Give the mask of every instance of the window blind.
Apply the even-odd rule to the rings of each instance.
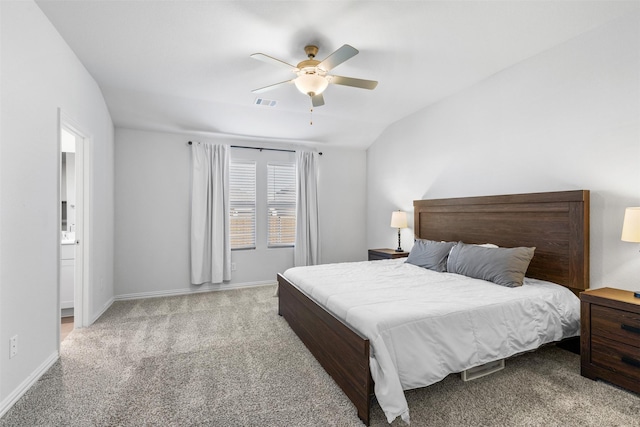
[[[256,247],[256,162],[252,161],[231,161],[229,169],[230,215],[230,231],[231,249],[247,249]]]
[[[268,242],[268,247],[294,246],[295,242],[296,218],[296,173],[295,164],[267,164],[267,182]]]

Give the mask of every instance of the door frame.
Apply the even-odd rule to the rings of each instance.
[[[91,234],[90,214],[91,208],[91,162],[92,138],[77,122],[61,109],[59,109],[58,142],[58,228],[57,232],[58,242],[58,300],[57,304],[58,318],[60,314],[60,247],[61,199],[60,193],[61,177],[61,132],[63,128],[76,136],[76,222],[76,242],[74,278],[74,328],[80,328],[88,326],[90,321],[89,315],[91,256],[90,248]],[[58,330],[58,343],[60,342],[60,331]],[[58,322],[58,329],[60,328],[60,322]]]

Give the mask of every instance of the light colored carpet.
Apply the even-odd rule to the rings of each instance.
[[[277,299],[272,286],[151,299],[116,302],[92,327],[74,330],[61,345],[61,358],[16,404],[0,421],[0,426],[338,426],[362,426],[353,406],[277,313]],[[498,373],[467,383],[462,382],[458,375],[452,375],[436,385],[406,393],[414,426],[640,426],[640,397],[607,384],[586,379],[579,375],[579,356],[553,346],[507,360],[506,368]],[[376,403],[372,412],[372,426],[388,425]]]

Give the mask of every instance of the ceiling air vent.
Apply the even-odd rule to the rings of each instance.
[[[255,105],[258,105],[270,107],[275,107],[275,106],[277,102],[278,101],[261,98],[256,98],[255,101]]]

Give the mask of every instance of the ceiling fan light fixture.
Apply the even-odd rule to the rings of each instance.
[[[286,68],[297,76],[295,78],[253,90],[252,93],[262,93],[289,84],[293,82],[300,92],[310,97],[312,106],[317,107],[325,105],[322,94],[329,84],[333,84],[371,90],[375,89],[378,83],[377,81],[328,74],[331,70],[358,54],[358,50],[346,43],[321,61],[315,59],[318,52],[318,47],[314,45],[306,45],[305,50],[308,59],[299,62],[296,66],[262,53],[255,53],[251,55],[252,58]]]
[[[294,81],[297,88],[300,92],[304,94],[312,97],[319,94],[323,93],[329,84],[328,80],[324,77],[314,73],[306,74],[308,73],[301,73]]]

